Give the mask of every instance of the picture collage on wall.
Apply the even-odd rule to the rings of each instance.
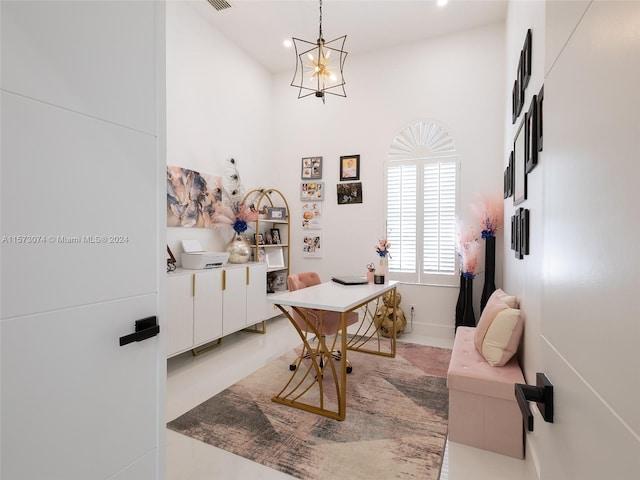
[[[528,195],[527,186],[528,176],[538,164],[539,154],[542,150],[543,142],[543,111],[544,85],[537,94],[533,94],[529,107],[524,113],[514,135],[513,149],[510,153],[504,173],[503,186],[503,199],[513,198],[513,205],[518,205],[526,201]],[[532,30],[528,28],[520,55],[512,93],[512,123],[516,124],[524,108],[525,94],[532,72]],[[529,210],[520,207],[512,217],[511,242],[512,249],[516,252],[516,258],[520,259],[529,254]]]

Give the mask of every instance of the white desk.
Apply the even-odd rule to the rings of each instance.
[[[394,328],[390,337],[382,341],[374,316],[378,308],[385,308],[381,304],[382,297],[388,293],[392,296],[391,304],[395,305],[396,280],[384,284],[342,285],[331,281],[290,292],[269,296],[268,300],[287,316],[302,338],[304,347],[311,355],[307,370],[296,369],[285,386],[272,400],[279,403],[340,420],[344,420],[346,413],[346,367],[347,351],[352,350],[385,356],[394,357],[396,352],[396,333]],[[307,334],[298,327],[287,307],[297,312],[301,317],[305,318],[304,309],[314,309],[334,311],[341,313],[341,323],[337,335],[340,339],[342,356],[338,373],[331,355],[315,355]],[[360,309],[361,321],[357,331],[348,339],[346,321],[347,313]],[[336,391],[335,405],[331,405],[331,395],[326,395],[322,377],[331,374]],[[331,350],[326,347],[324,338],[307,321],[309,329],[321,344],[325,352]],[[378,345],[376,349],[364,348],[372,340]],[[385,342],[390,345],[386,351],[382,347]]]

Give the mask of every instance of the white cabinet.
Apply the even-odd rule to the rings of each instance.
[[[231,265],[209,270],[191,270],[179,269],[168,274],[167,289],[167,353],[169,357],[206,344],[229,334],[260,322],[265,319],[263,306],[266,300],[266,265],[258,263]],[[259,312],[255,304],[260,305]]]

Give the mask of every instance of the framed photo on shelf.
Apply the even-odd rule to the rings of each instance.
[[[322,157],[306,157],[302,159],[302,164],[301,179],[305,180],[308,179],[322,179]]]
[[[264,235],[265,237],[265,244],[270,245],[274,242],[273,241],[270,231],[266,231]]]
[[[355,180],[359,180],[360,172],[360,155],[351,155],[347,156],[340,156],[340,180],[343,181]]]
[[[266,263],[266,258],[265,249],[263,248],[259,248],[258,251],[258,257],[257,261],[260,262]]]
[[[266,263],[268,268],[285,268],[283,249],[280,247],[278,248],[274,248],[266,249]]]
[[[278,228],[273,228],[270,230],[270,234],[272,239],[272,244],[282,244],[281,240],[280,231]]]
[[[286,207],[267,207],[266,212],[266,218],[269,220],[286,220],[287,216]]]
[[[310,182],[304,183],[304,181],[301,185],[301,201],[324,201],[324,182]]]
[[[260,233],[256,233],[258,234],[254,234],[254,244],[257,245],[264,245],[265,243],[263,235]]]

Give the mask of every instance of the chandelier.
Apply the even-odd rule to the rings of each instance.
[[[343,69],[347,53],[344,49],[346,35],[327,42],[323,39],[322,22],[322,0],[319,0],[319,35],[316,43],[296,38],[292,38],[296,52],[296,68],[291,85],[299,89],[298,98],[303,98],[313,94],[325,102],[325,94],[346,97]]]

